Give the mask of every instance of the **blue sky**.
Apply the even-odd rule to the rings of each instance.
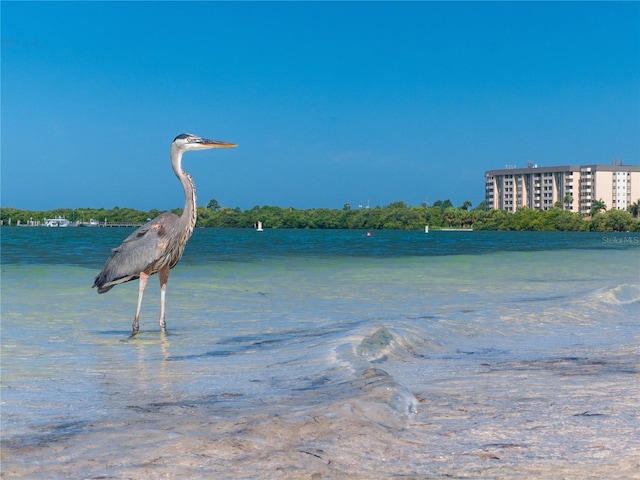
[[[186,153],[184,167],[196,180],[199,206],[214,198],[222,205],[247,209],[257,205],[340,208],[347,202],[384,206],[399,199],[412,205],[450,198],[456,206],[469,199],[475,207],[484,197],[484,171],[532,162],[542,165],[610,163],[615,157],[634,165],[640,164],[640,3],[438,2],[259,2],[90,2],[1,2],[2,41],[1,206],[28,209],[115,207],[164,210],[183,206],[183,195],[169,165],[169,143],[183,131],[239,144],[237,149]]]

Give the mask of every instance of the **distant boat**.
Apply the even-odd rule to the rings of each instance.
[[[425,234],[428,234],[429,232],[429,225],[426,225],[425,228]]]
[[[62,218],[56,218],[54,219],[45,219],[44,224],[45,227],[67,227],[70,225],[70,221],[66,219]]]
[[[261,221],[258,221],[257,224],[256,231],[261,232],[263,231],[263,225]]]

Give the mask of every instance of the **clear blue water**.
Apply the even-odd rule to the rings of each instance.
[[[277,454],[266,460],[260,449],[300,443],[289,426],[308,418],[339,422],[304,439],[307,460],[324,458],[333,448],[341,454],[328,464],[340,474],[372,471],[412,475],[444,475],[482,471],[488,458],[505,456],[504,445],[523,445],[522,427],[550,415],[547,426],[527,435],[528,443],[541,446],[523,457],[513,456],[509,464],[516,472],[548,457],[553,471],[553,446],[567,458],[584,459],[585,437],[599,445],[608,430],[611,434],[610,449],[591,460],[605,465],[614,458],[632,457],[638,435],[640,315],[640,234],[528,232],[418,232],[376,231],[369,237],[360,231],[196,230],[179,265],[171,272],[167,296],[167,336],[158,332],[159,290],[155,277],[148,285],[143,304],[140,334],[128,339],[137,297],[137,281],[122,285],[101,296],[89,287],[111,251],[131,231],[117,228],[2,228],[1,233],[2,315],[1,387],[3,463],[10,466],[6,478],[46,478],[53,471],[66,478],[196,476],[185,463],[158,461],[151,473],[139,467],[168,442],[178,451],[187,439],[236,451],[224,442],[253,441],[252,468],[277,468]],[[201,457],[201,476],[251,478],[251,471],[233,461],[216,463]],[[377,453],[363,460],[358,433],[372,429],[385,436],[385,446],[396,455]],[[508,412],[527,398],[545,399],[523,419],[520,407],[498,423],[486,412]],[[281,473],[296,464],[300,474],[323,472],[316,466],[282,456]],[[597,431],[565,422],[592,419],[602,422]],[[481,404],[485,406],[475,417],[458,418],[459,412]],[[267,425],[264,430],[238,430],[239,418],[246,425]],[[615,399],[585,393],[607,387]],[[566,418],[548,408],[565,402]],[[459,450],[476,453],[460,461]],[[276,441],[263,432],[280,432]],[[69,452],[64,461],[53,453]],[[343,434],[353,443],[340,443]]]

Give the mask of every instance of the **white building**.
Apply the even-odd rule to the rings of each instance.
[[[588,214],[594,201],[602,200],[608,209],[625,210],[630,204],[640,200],[640,166],[626,166],[622,164],[542,167],[530,163],[526,168],[510,168],[485,172],[485,201],[486,209],[500,209],[514,212],[521,208],[548,210],[558,202],[567,210]]]

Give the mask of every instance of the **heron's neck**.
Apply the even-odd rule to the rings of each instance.
[[[183,231],[186,232],[187,239],[190,237],[195,227],[197,217],[196,196],[195,185],[190,175],[182,169],[181,164],[182,156],[182,152],[180,152],[172,163],[175,174],[182,184],[185,195],[185,204],[182,215],[180,217],[180,223],[183,227]]]

